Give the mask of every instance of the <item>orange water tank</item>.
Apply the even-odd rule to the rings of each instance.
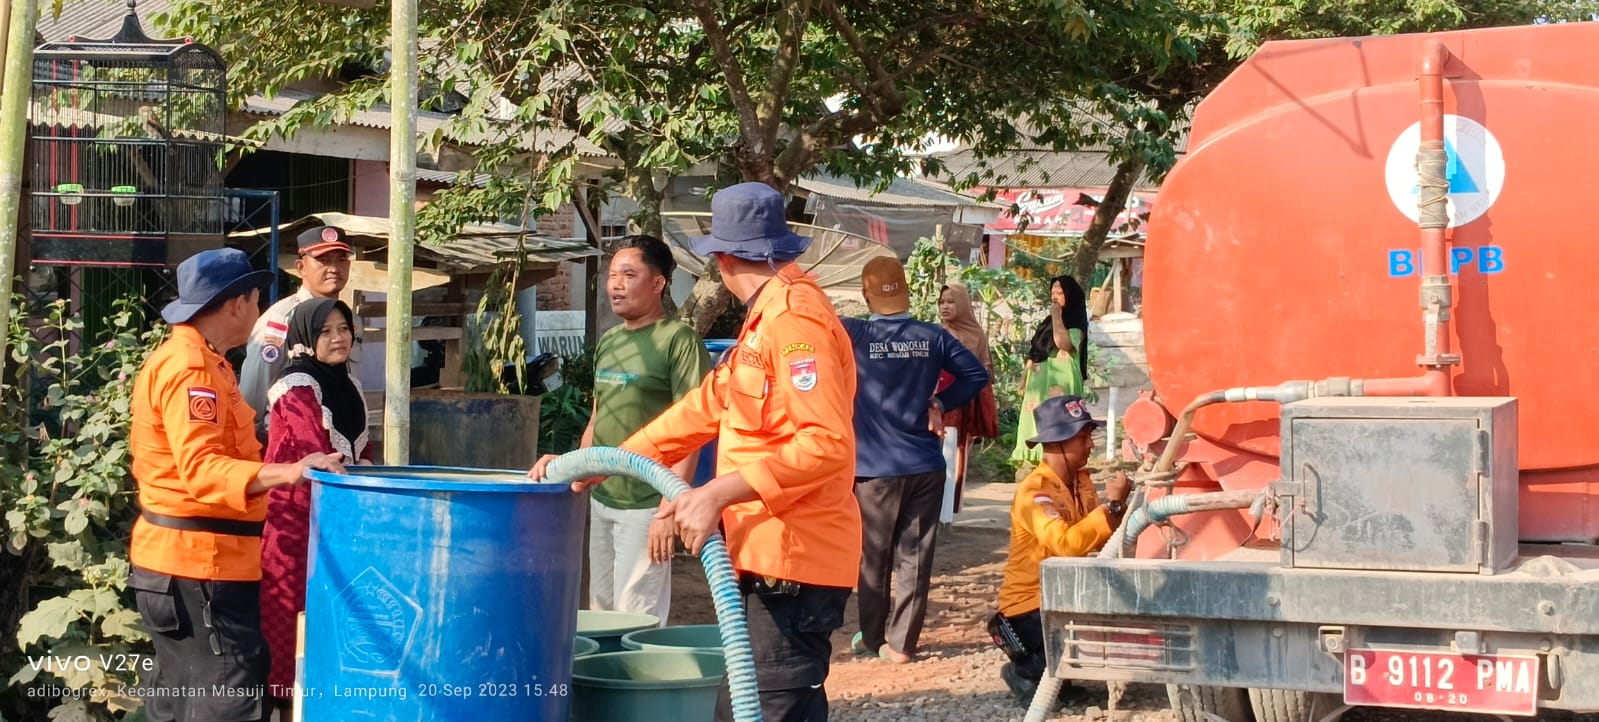
[[[1414,165],[1420,118],[1419,61],[1424,41],[1440,39],[1448,50],[1444,82],[1451,215],[1452,347],[1463,359],[1453,372],[1454,394],[1520,398],[1521,530],[1523,540],[1595,540],[1599,535],[1599,321],[1599,215],[1583,210],[1599,190],[1599,61],[1599,22],[1387,37],[1268,43],[1203,102],[1195,115],[1187,155],[1167,178],[1148,227],[1144,306],[1147,353],[1157,394],[1174,411],[1212,389],[1341,376],[1364,378],[1416,376],[1423,346]],[[1277,406],[1252,403],[1208,407],[1195,418],[1197,434],[1241,461],[1277,455]],[[1228,487],[1226,461],[1210,464]]]

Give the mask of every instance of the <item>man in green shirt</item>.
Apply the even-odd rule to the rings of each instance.
[[[594,411],[580,445],[617,446],[699,384],[712,365],[704,343],[689,325],[666,316],[663,302],[675,264],[669,248],[661,239],[637,234],[623,239],[611,262],[606,287],[613,311],[623,322],[602,335],[595,348]],[[590,609],[648,613],[666,623],[670,607],[671,561],[675,546],[675,524],[672,518],[655,519],[663,497],[645,482],[613,476],[592,488],[590,530]],[[696,453],[673,467],[675,474],[691,481],[697,458]]]

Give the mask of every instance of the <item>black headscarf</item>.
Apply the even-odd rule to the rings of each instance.
[[[296,305],[291,315],[285,345],[289,359],[283,371],[284,376],[293,373],[303,373],[314,379],[320,388],[323,406],[331,413],[334,429],[353,444],[367,426],[365,403],[359,389],[349,375],[347,363],[329,364],[315,359],[316,343],[329,316],[337,310],[353,328],[353,313],[348,305],[336,299],[314,298]]]
[[[1082,378],[1087,381],[1087,355],[1088,319],[1086,295],[1081,286],[1069,274],[1052,278],[1051,287],[1059,283],[1065,293],[1065,303],[1061,311],[1061,322],[1066,329],[1077,329],[1081,331],[1076,355]],[[1027,358],[1036,363],[1042,363],[1057,353],[1053,332],[1053,319],[1046,317],[1035,332]]]

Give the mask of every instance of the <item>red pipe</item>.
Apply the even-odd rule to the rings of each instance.
[[[1427,41],[1423,49],[1420,73],[1421,113],[1419,154],[1444,153],[1443,68],[1449,53],[1440,41],[1433,39]],[[1431,227],[1423,220],[1420,235],[1423,265],[1422,276],[1446,276],[1447,253],[1444,226]],[[1448,338],[1446,334],[1438,340],[1440,353],[1448,353]]]
[[[1420,377],[1396,379],[1368,379],[1364,381],[1364,394],[1368,396],[1452,396],[1451,367],[1459,363],[1459,358],[1451,355],[1449,315],[1452,303],[1447,267],[1448,252],[1446,234],[1447,224],[1447,180],[1443,177],[1444,188],[1430,187],[1425,178],[1418,179],[1422,272],[1421,298],[1424,314],[1425,352],[1417,360],[1425,370]],[[1444,92],[1443,71],[1450,54],[1441,41],[1430,38],[1422,47],[1419,77],[1421,105],[1420,140],[1418,152],[1418,174],[1429,161],[1437,168],[1447,163],[1444,136]],[[1435,212],[1429,212],[1429,205],[1439,206]]]

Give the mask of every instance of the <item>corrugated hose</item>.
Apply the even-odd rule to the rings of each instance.
[[[702,547],[700,556],[711,592],[728,671],[733,717],[739,722],[758,722],[762,719],[754,660],[738,582],[726,544],[721,534],[712,534]],[[646,482],[670,501],[691,488],[663,464],[633,453],[612,447],[590,447],[561,455],[547,466],[545,483],[570,483],[575,480],[599,476],[624,476]]]

